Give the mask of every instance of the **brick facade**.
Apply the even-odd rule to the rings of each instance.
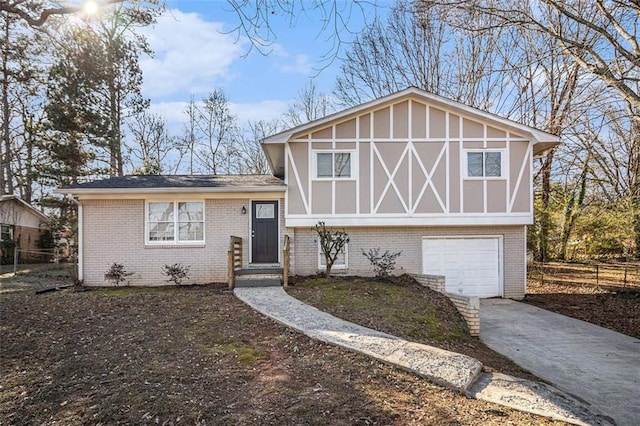
[[[226,282],[227,254],[230,235],[243,238],[243,268],[250,265],[250,199],[205,199],[205,245],[191,246],[169,245],[153,246],[145,245],[144,227],[145,201],[141,199],[126,200],[83,200],[84,245],[83,249],[84,271],[84,284],[95,286],[110,285],[104,278],[104,274],[114,262],[122,263],[131,274],[128,278],[128,285],[152,286],[169,284],[161,269],[164,264],[180,263],[190,266],[190,278],[186,283]],[[525,284],[524,255],[525,251],[524,226],[503,226],[499,227],[376,227],[347,228],[350,238],[347,269],[334,269],[334,275],[373,275],[372,267],[361,252],[378,246],[382,250],[397,251],[402,250],[402,254],[397,260],[395,273],[421,273],[422,263],[422,236],[502,235],[504,239],[503,261],[504,297],[518,299],[524,298]],[[285,228],[283,202],[281,198],[280,203],[280,251],[285,233],[291,237],[291,274],[310,275],[318,272],[318,246],[316,233],[310,228]],[[241,214],[242,207],[248,208],[247,214]]]
[[[350,238],[348,249],[348,269],[333,270],[334,275],[373,275],[373,270],[368,260],[362,254],[362,250],[367,251],[371,248],[380,247],[381,251],[389,250],[393,252],[402,250],[402,255],[397,259],[395,274],[418,274],[422,272],[422,236],[457,236],[502,235],[504,244],[503,253],[504,298],[523,299],[525,292],[525,237],[524,226],[475,226],[468,227],[379,227],[345,228]],[[295,255],[292,254],[292,272],[301,275],[318,273],[318,247],[317,236],[311,228],[295,228],[293,244],[295,248]]]
[[[251,199],[205,199],[205,244],[192,246],[178,245],[145,245],[145,202],[142,198],[130,200],[83,200],[83,212],[84,244],[83,248],[84,274],[84,284],[94,286],[106,286],[111,284],[104,280],[104,274],[114,262],[121,263],[132,275],[128,277],[128,285],[149,286],[168,285],[167,278],[162,272],[162,265],[178,263],[190,266],[190,274],[186,284],[198,283],[227,282],[227,252],[231,235],[243,238],[243,267],[249,264],[250,246],[248,242],[251,216],[250,212]],[[283,200],[280,200],[280,234],[284,231]],[[248,210],[246,214],[241,214],[242,206]]]

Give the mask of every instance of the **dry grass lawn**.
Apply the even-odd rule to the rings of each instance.
[[[5,278],[0,286],[0,423],[16,425],[33,424],[163,424],[168,425],[219,424],[281,425],[285,424],[382,425],[502,425],[558,424],[546,419],[468,398],[363,356],[309,339],[254,312],[219,285],[153,289],[120,288],[85,291],[64,290],[35,296],[33,289],[64,283],[44,276]],[[436,332],[441,344],[460,338],[460,344],[468,344],[462,331],[454,327]],[[403,297],[414,297],[410,292],[397,294],[397,303],[404,303]]]

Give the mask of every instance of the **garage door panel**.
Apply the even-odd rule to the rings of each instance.
[[[423,238],[423,273],[427,274],[442,275],[446,277],[446,290],[452,293],[483,297],[493,297],[501,295],[500,246],[500,239],[496,237],[480,237],[476,238]]]

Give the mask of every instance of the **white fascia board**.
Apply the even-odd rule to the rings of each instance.
[[[321,220],[328,226],[355,227],[368,227],[383,226],[387,227],[400,226],[418,226],[422,227],[433,226],[497,226],[520,225],[529,225],[533,223],[533,215],[529,213],[515,214],[504,214],[490,215],[482,213],[475,215],[471,214],[457,215],[436,215],[414,216],[410,217],[397,215],[381,216],[371,216],[357,217],[353,216],[335,217],[330,217],[318,215],[311,216],[305,215],[285,215],[285,227],[313,227]]]
[[[267,192],[285,192],[287,188],[284,186],[259,186],[257,187],[224,187],[220,188],[200,187],[177,187],[131,188],[75,188],[65,189],[63,188],[54,190],[55,193],[64,194],[156,194],[185,193],[185,192],[194,193],[244,193]]]

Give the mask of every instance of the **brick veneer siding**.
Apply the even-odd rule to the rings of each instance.
[[[469,331],[472,336],[480,336],[480,305],[478,297],[472,297],[457,295],[449,293],[444,294],[450,299],[466,322],[469,328]]]
[[[128,285],[145,286],[168,285],[167,278],[162,272],[162,266],[166,264],[182,263],[190,266],[190,277],[185,284],[220,282],[227,282],[227,252],[231,235],[243,238],[243,267],[248,267],[250,254],[249,234],[251,214],[251,199],[205,199],[205,244],[201,246],[183,246],[177,245],[145,246],[145,200],[83,200],[83,218],[84,240],[83,250],[84,266],[84,284],[92,286],[106,286],[111,284],[104,280],[104,274],[114,262],[122,263],[128,272],[134,273],[128,279]],[[280,214],[280,235],[284,232],[283,213]],[[240,214],[243,206],[247,209],[247,214]],[[280,212],[284,201],[280,200]]]
[[[525,237],[524,226],[470,226],[468,227],[361,227],[345,228],[350,238],[348,249],[348,269],[332,271],[336,275],[373,275],[373,270],[368,260],[362,254],[362,250],[378,247],[383,251],[388,250],[392,252],[402,250],[402,254],[397,260],[395,274],[418,274],[422,272],[422,237],[481,235],[503,235],[503,265],[504,297],[519,300],[525,296]],[[318,273],[318,249],[317,236],[311,228],[294,228],[294,240],[295,254],[291,255],[295,260],[292,265],[293,273],[303,275]]]
[[[18,242],[17,248],[20,250],[43,251],[39,247],[39,241],[44,231],[40,229],[29,227],[19,226],[15,226],[14,231],[14,240]],[[21,252],[19,256],[19,262],[34,262],[39,261],[46,262],[52,260],[51,256],[41,254],[25,252]]]
[[[446,293],[445,287],[446,285],[445,276],[435,275],[412,274],[415,280],[422,285],[431,289],[432,290],[442,293]]]
[[[471,336],[479,336],[480,332],[480,305],[478,297],[472,297],[449,293],[445,290],[446,283],[445,276],[416,274],[412,274],[415,280],[422,285],[447,296],[452,302],[466,322],[469,328]]]

